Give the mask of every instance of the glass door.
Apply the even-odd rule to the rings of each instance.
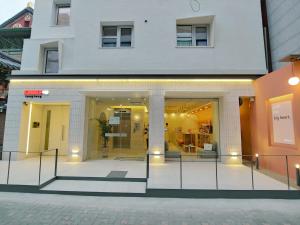
[[[113,126],[113,133],[116,133],[117,135],[113,137],[113,148],[116,149],[128,149],[130,148],[131,136],[131,110],[129,109],[115,109],[114,116],[115,117],[119,118],[119,124]]]

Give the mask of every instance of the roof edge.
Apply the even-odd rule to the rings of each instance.
[[[43,80],[66,79],[70,80],[75,79],[146,79],[202,79],[234,79],[245,80],[250,79],[255,80],[265,75],[266,74],[259,74],[255,75],[251,74],[237,74],[233,75],[221,74],[74,74],[52,75],[32,75],[28,74],[26,75],[10,75],[9,78],[11,80],[26,80],[32,79],[36,80],[41,79]]]

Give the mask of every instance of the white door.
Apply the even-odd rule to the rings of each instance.
[[[69,106],[45,106],[43,112],[43,120],[42,145],[42,150],[47,150],[56,149],[56,148],[60,150],[60,153],[67,153],[68,142],[69,122]]]

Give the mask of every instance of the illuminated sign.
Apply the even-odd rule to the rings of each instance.
[[[49,91],[47,90],[25,90],[24,92],[24,96],[27,98],[42,98],[42,96],[47,95],[49,95]]]
[[[295,145],[294,123],[292,105],[292,101],[290,100],[285,100],[287,101],[276,102],[271,105],[272,116],[273,132],[273,140],[274,144],[282,144]]]

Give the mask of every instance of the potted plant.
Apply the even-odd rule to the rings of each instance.
[[[102,139],[102,156],[103,158],[107,158],[108,156],[108,145],[109,137],[105,135],[111,132],[111,124],[110,126],[106,118],[106,114],[103,112],[101,112],[99,118],[95,120],[99,121],[97,122],[99,123],[100,135]]]

